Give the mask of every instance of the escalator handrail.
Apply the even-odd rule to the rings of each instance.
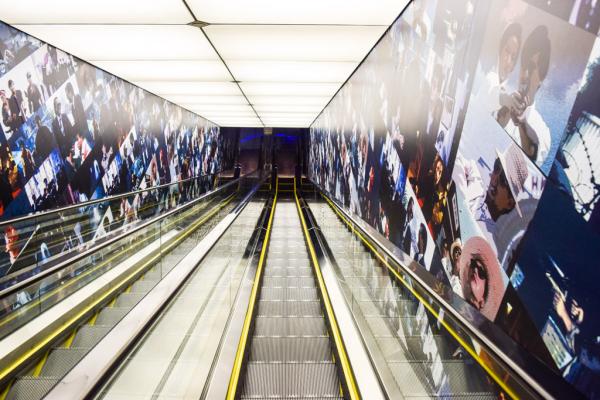
[[[108,202],[154,190],[158,190],[191,181],[213,176],[217,176],[224,171],[220,171],[214,173],[196,176],[172,182],[136,190],[124,193],[112,195],[100,198],[61,207],[33,213],[3,221],[0,221],[0,228],[34,219],[44,218],[49,215],[62,213],[74,209],[84,208],[99,203]]]
[[[302,210],[296,188],[296,178],[294,178],[294,197],[302,228],[306,241],[313,267],[314,272],[316,276],[324,307],[330,326],[334,344],[337,350],[340,365],[347,387],[349,398],[352,400],[357,400],[361,398],[353,371],[338,324],[321,271],[315,251]]]
[[[135,227],[76,254],[75,256],[61,262],[32,276],[22,280],[0,291],[0,299],[4,298],[13,294],[17,293],[30,285],[40,281],[49,276],[94,253],[141,230],[183,210],[191,207],[211,196],[229,187],[238,183],[242,179],[250,176],[257,171],[252,171],[224,185],[205,193],[199,197],[153,218]]]
[[[467,333],[505,365],[508,369],[542,398],[556,398],[525,370],[529,369],[509,356],[489,338],[472,324],[433,289],[414,271],[403,263],[391,250],[364,228],[363,224],[349,213],[311,180],[314,186],[327,202],[345,219],[345,223],[352,226],[354,231],[360,236],[367,236],[368,242],[364,237],[360,237],[366,243],[370,242],[385,253],[385,255],[401,268],[403,273],[407,275],[441,307],[444,313],[451,315]],[[532,356],[525,354],[520,354],[529,363],[551,373],[553,378],[559,377],[549,370],[543,363]],[[500,378],[492,376],[498,385],[511,394],[512,390],[505,385]],[[569,389],[555,380],[548,380],[549,384],[559,384],[560,389]],[[393,269],[383,257],[377,257],[392,270]],[[480,363],[487,373],[494,375],[488,367]],[[574,388],[568,391],[573,394]],[[423,298],[418,301],[425,303]],[[376,250],[374,255],[379,256]],[[360,228],[360,232],[355,230]]]

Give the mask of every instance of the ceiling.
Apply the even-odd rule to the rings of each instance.
[[[85,1],[79,0],[0,0],[0,19],[22,30],[197,113],[222,126],[308,127],[331,98],[410,0],[379,0],[375,2],[360,0],[150,0],[121,0]]]

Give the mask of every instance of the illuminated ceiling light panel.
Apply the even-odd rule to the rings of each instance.
[[[209,104],[205,105],[191,105],[196,110],[203,110],[206,112],[235,111],[241,111],[254,112],[251,107],[247,104]]]
[[[151,92],[162,96],[179,95],[221,95],[225,96],[234,95],[241,95],[241,92],[236,84],[231,82],[204,82],[182,81],[140,81],[136,80],[133,83]]]
[[[315,112],[308,113],[296,112],[283,112],[279,113],[273,112],[260,112],[258,113],[261,118],[274,119],[292,119],[296,120],[307,119],[315,118],[319,111]]]
[[[131,81],[147,80],[178,81],[185,80],[194,81],[225,81],[232,78],[231,77],[224,65],[219,61],[169,61],[165,60],[157,61],[125,61],[115,60],[113,61],[100,61],[94,62],[94,64],[118,76]]]
[[[357,63],[353,62],[304,62],[282,61],[232,61],[227,63],[230,69],[237,80],[244,82],[313,82],[340,83],[344,82],[354,69]]]
[[[323,106],[319,105],[314,106],[300,105],[268,105],[264,106],[258,105],[254,105],[255,110],[260,113],[297,113],[317,113],[322,110]]]
[[[241,95],[230,96],[210,95],[163,95],[166,99],[178,104],[186,104],[187,106],[206,105],[249,105],[245,97]]]
[[[210,39],[227,63],[236,60],[320,61],[350,61],[359,62],[371,48],[386,29],[382,26],[300,26],[278,25],[224,25],[220,26],[207,26],[205,30]]]
[[[280,24],[307,24],[382,25],[389,26],[400,13],[409,0],[378,0],[376,4],[363,0],[331,0],[323,1],[316,0],[294,1],[270,0],[228,0],[225,8],[223,1],[213,0],[187,0],[187,2],[198,19],[212,23]]]
[[[240,85],[245,94],[250,97],[255,96],[323,96],[331,98],[340,87],[341,83],[307,83],[285,82],[241,82]]]
[[[160,26],[152,25],[17,25],[16,27],[57,47],[87,61],[94,62],[102,60],[218,60],[218,56],[199,29],[191,26],[164,25]]]
[[[258,106],[316,106],[323,108],[330,100],[331,96],[295,96],[292,95],[288,96],[248,96],[249,100],[255,107]]]
[[[32,0],[0,0],[1,17],[3,21],[13,24],[27,23],[45,24],[43,23],[62,24],[70,23],[77,24],[182,24],[192,22],[192,18],[182,1],[166,0],[156,0],[140,2],[139,0],[111,0],[93,1],[71,0],[48,1]]]
[[[215,113],[207,112],[200,114],[207,118],[215,120],[218,119],[222,119],[243,118],[247,119],[250,118],[256,118],[256,114],[251,112],[221,112]]]

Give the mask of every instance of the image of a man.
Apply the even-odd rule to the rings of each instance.
[[[43,125],[41,118],[39,116],[35,116],[35,122],[37,129],[35,140],[35,149],[34,154],[37,160],[38,164],[41,164],[47,157],[51,151],[54,143],[51,131],[47,126]]]
[[[497,260],[495,253],[485,239],[481,237],[475,236],[466,241],[459,260],[459,271],[463,297],[466,301],[478,310],[488,319],[493,320],[497,314],[505,289],[505,287],[502,279],[501,268]]]
[[[71,107],[71,112],[73,117],[74,123],[74,129],[76,134],[80,134],[83,138],[87,133],[87,120],[82,100],[80,94],[75,94],[74,89],[71,82],[67,82],[65,89],[65,93]]]
[[[550,130],[536,107],[535,98],[548,73],[550,66],[551,45],[546,26],[540,25],[534,29],[524,42],[521,54],[518,90],[510,94],[514,102],[510,110],[510,118],[505,128],[509,135],[520,145],[527,156],[538,165],[542,164],[547,156],[551,145],[551,139]]]
[[[521,211],[518,204],[518,196],[523,190],[524,185],[529,173],[526,160],[522,152],[515,144],[511,143],[504,153],[496,152],[497,156],[489,180],[488,188],[485,188],[477,164],[469,160],[465,160],[459,153],[455,166],[454,179],[458,189],[462,192],[471,214],[483,234],[492,244],[497,221],[502,216],[514,210],[521,216]]]
[[[71,131],[72,133],[72,126],[66,114],[63,113],[62,106],[60,101],[57,96],[54,100],[54,107],[55,117],[52,122],[52,130],[57,141],[62,155],[65,159],[72,144]]]
[[[33,81],[31,72],[26,73],[28,85],[26,93],[27,94],[28,102],[30,113],[35,113],[42,104],[42,94],[40,90],[38,85],[36,85]]]

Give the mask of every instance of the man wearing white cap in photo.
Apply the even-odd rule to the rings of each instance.
[[[497,155],[487,188],[484,188],[483,181],[476,164],[459,156],[456,163],[454,178],[457,188],[462,191],[469,209],[482,234],[486,237],[492,246],[494,246],[493,236],[496,229],[496,224],[499,218],[515,209],[520,217],[523,217],[518,202],[519,195],[522,191],[528,175],[527,161],[525,156],[515,143],[511,143],[503,153],[496,151]]]

